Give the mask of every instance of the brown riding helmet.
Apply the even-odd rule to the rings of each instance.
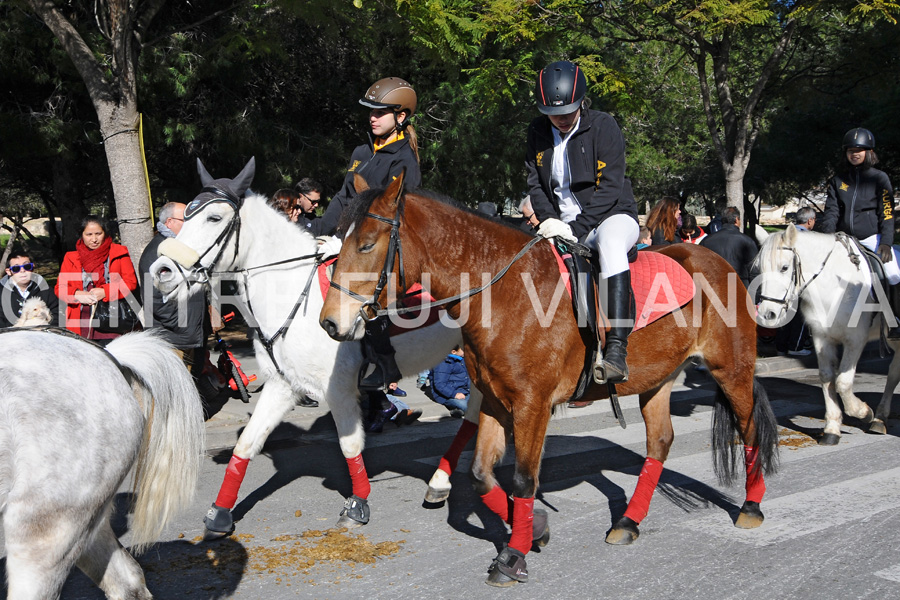
[[[374,109],[383,108],[392,108],[395,112],[406,111],[411,116],[415,113],[417,102],[416,92],[408,82],[396,77],[388,77],[376,81],[366,92],[363,98],[359,100],[360,104]]]

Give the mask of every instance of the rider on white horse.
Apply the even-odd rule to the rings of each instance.
[[[890,297],[894,315],[900,313],[900,300],[896,284],[900,282],[900,263],[894,247],[893,190],[887,174],[873,167],[879,161],[874,151],[875,141],[872,132],[863,128],[855,128],[845,134],[842,145],[844,153],[839,172],[828,183],[828,193],[822,225],[822,231],[828,233],[842,231],[857,238],[863,246],[877,253],[883,264],[888,282],[892,287]],[[900,327],[895,327],[888,333],[891,339],[900,339]]]

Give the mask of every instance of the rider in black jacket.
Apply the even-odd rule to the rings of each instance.
[[[529,125],[526,163],[530,200],[539,224],[538,235],[573,241],[578,239],[598,253],[601,275],[607,286],[607,315],[612,321],[605,352],[594,365],[594,378],[598,383],[627,381],[627,338],[633,327],[634,304],[627,253],[638,242],[639,232],[636,205],[629,180],[625,176],[625,143],[619,126],[610,114],[588,109],[585,102],[586,80],[579,66],[567,61],[560,61],[549,65],[538,74],[534,95],[541,115]]]
[[[408,190],[420,186],[421,177],[415,131],[409,120],[415,111],[417,101],[416,94],[410,84],[400,78],[390,77],[378,81],[371,86],[359,103],[372,109],[370,115],[371,132],[367,143],[356,147],[353,151],[342,188],[335,194],[321,218],[313,220],[308,230],[315,236],[335,234],[343,211],[356,196],[353,180],[354,173],[361,175],[372,189],[384,188],[405,169],[404,185]]]
[[[893,190],[887,174],[873,167],[879,161],[874,151],[875,143],[873,134],[868,129],[856,128],[845,133],[842,146],[844,153],[840,171],[828,182],[828,196],[820,229],[827,233],[842,231],[856,237],[860,243],[878,254],[884,265],[889,284],[894,287],[900,280],[900,268],[893,249],[894,231],[893,206]],[[895,288],[891,296],[895,316],[900,310],[900,299]],[[889,332],[889,338],[900,339],[900,327],[895,327]]]

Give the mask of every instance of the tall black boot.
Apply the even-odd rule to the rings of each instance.
[[[609,382],[618,383],[628,381],[628,370],[626,362],[627,352],[627,339],[634,326],[635,309],[630,270],[606,278],[607,290],[607,310],[606,314],[612,323],[611,328],[607,335],[605,350],[602,354],[598,353],[598,359],[594,367],[594,378],[597,383],[603,384]]]
[[[381,317],[368,322],[363,340],[363,351],[367,362],[362,366],[363,373],[370,363],[375,365],[373,372],[359,381],[359,390],[373,390],[386,389],[390,383],[399,381],[402,377],[395,359],[395,353],[388,334],[389,320],[385,317]]]

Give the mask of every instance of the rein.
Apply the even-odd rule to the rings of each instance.
[[[360,294],[340,285],[332,280],[330,286],[358,301],[362,302],[359,312],[360,318],[365,322],[381,317],[405,314],[410,312],[427,310],[462,300],[480,293],[500,280],[508,271],[530,248],[544,238],[538,237],[533,238],[517,253],[513,259],[486,284],[444,299],[432,301],[409,307],[388,307],[382,308],[378,300],[394,267],[395,259],[400,261],[398,266],[401,289],[405,291],[400,300],[404,299],[406,290],[401,239],[399,235],[400,220],[398,216],[392,219],[366,211],[364,216],[391,225],[390,240],[384,263],[371,300]],[[372,318],[367,313],[367,307],[372,307]],[[402,204],[398,206],[397,215],[402,212]]]

